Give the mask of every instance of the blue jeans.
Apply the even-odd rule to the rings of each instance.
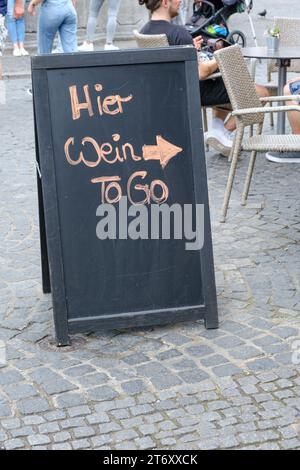
[[[38,54],[49,54],[51,53],[55,36],[59,32],[63,50],[66,53],[77,52],[77,14],[71,0],[67,0],[60,5],[57,5],[45,2],[42,5],[40,9],[38,35]]]
[[[6,23],[9,34],[9,36],[13,44],[22,43],[24,42],[25,36],[25,18],[23,17],[17,20],[14,16],[14,12],[15,0],[8,0],[7,7]]]
[[[115,35],[117,24],[117,17],[119,10],[121,0],[108,0],[108,16],[106,28],[106,43],[111,44],[113,41]],[[87,39],[89,42],[93,42],[95,34],[97,23],[97,18],[102,7],[104,3],[104,0],[90,0],[89,16],[87,26]]]

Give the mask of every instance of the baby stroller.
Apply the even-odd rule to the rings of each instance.
[[[228,19],[235,13],[242,13],[247,11],[248,15],[252,9],[253,4],[252,0],[195,0],[193,7],[193,14],[189,21],[187,22],[186,27],[190,34],[194,37],[201,35],[206,42],[209,39],[224,39],[233,44],[238,44],[242,47],[246,47],[246,38],[243,32],[238,30],[230,31],[227,24]]]

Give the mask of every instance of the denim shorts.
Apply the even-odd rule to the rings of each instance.
[[[289,84],[289,87],[291,95],[300,95],[300,80],[294,82]],[[300,105],[300,100],[299,103]]]

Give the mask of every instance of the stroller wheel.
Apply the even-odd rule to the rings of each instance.
[[[245,47],[246,45],[246,39],[245,34],[238,30],[234,30],[228,35],[227,40],[228,41],[233,44],[237,44],[241,46],[241,47]]]

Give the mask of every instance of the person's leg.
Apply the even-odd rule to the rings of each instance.
[[[200,86],[201,102],[202,106],[213,107],[213,118],[210,130],[205,135],[205,140],[206,144],[215,149],[219,153],[225,156],[229,156],[232,146],[232,141],[230,133],[224,126],[224,121],[230,111],[215,108],[220,105],[228,105],[230,102],[223,80],[219,78],[215,80],[208,80],[200,81]]]
[[[72,4],[72,6],[65,6],[65,17],[59,28],[59,32],[62,46],[64,53],[70,53],[77,52],[77,14],[75,9]]]
[[[300,113],[296,111],[292,111],[288,112],[288,117],[292,130],[293,134],[300,134]],[[300,81],[300,77],[297,77],[289,82],[284,88],[284,95],[286,96],[291,96],[290,85],[288,84]],[[289,101],[285,103],[288,105],[298,105],[300,104],[296,101]]]
[[[16,25],[18,42],[20,50],[22,55],[28,55],[28,54],[24,47],[25,33],[25,14],[23,17],[17,20],[16,21]],[[26,1],[22,2],[25,3],[25,2]]]
[[[108,9],[107,31],[106,32],[106,44],[112,44],[115,35],[117,24],[117,16],[119,11],[121,0],[109,0]]]
[[[100,10],[101,9],[104,2],[104,0],[91,0],[90,4],[88,21],[87,26],[87,42],[91,44],[94,40],[95,33],[97,24],[97,20]]]
[[[55,49],[52,49],[52,53],[64,53],[63,48],[61,42],[60,35],[58,32],[57,43]]]
[[[277,152],[273,151],[266,153],[266,157],[268,161],[278,163],[300,163],[300,152]],[[291,125],[293,134],[300,134],[300,114],[295,111],[291,112],[288,112],[288,116],[290,124]],[[289,97],[292,93],[290,89],[290,84],[296,82],[300,82],[300,77],[291,80],[284,88],[284,95]],[[285,104],[289,105],[293,104],[298,105],[298,102],[289,101]]]
[[[8,0],[7,9],[6,22],[9,35],[10,38],[14,48],[14,54],[17,54],[19,51],[18,38],[17,33],[16,20],[14,16],[14,10],[15,0]]]
[[[231,116],[226,122],[225,124],[225,128],[230,132],[234,131],[236,128],[236,123],[235,118]],[[268,97],[269,95],[269,93],[266,87],[259,85],[255,85],[257,94],[260,96],[258,97]],[[226,115],[224,119],[225,121],[226,117]]]
[[[56,6],[52,6],[48,4],[43,4],[40,9],[39,19],[38,34],[38,54],[50,54],[52,50],[54,39],[57,33],[62,20],[61,19],[61,10],[58,11]]]

